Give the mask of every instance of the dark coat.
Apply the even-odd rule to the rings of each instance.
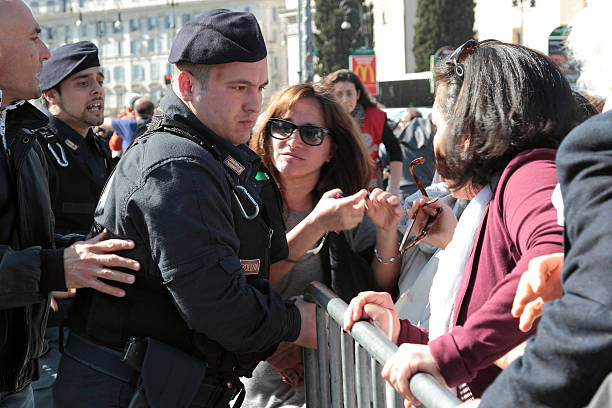
[[[49,308],[51,290],[66,290],[63,266],[63,251],[54,249],[53,224],[48,187],[46,164],[42,150],[31,131],[46,124],[48,118],[30,104],[26,104],[7,112],[6,126],[7,152],[0,146],[0,391],[15,391],[21,389],[39,376],[37,360],[42,350],[44,330]]]
[[[545,305],[536,336],[528,342],[524,356],[516,361],[502,373],[483,395],[481,407],[582,407],[586,405],[608,373],[612,372],[612,119],[612,112],[593,117],[576,128],[566,138],[558,150],[557,167],[565,209],[565,257],[562,275],[563,295],[560,300],[552,301]]]

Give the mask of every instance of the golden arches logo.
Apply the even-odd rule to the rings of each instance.
[[[375,78],[373,66],[371,64],[365,65],[363,65],[359,64],[354,67],[354,73],[360,78],[362,82],[367,83],[373,83],[375,82]],[[368,76],[369,74],[369,80],[367,80]]]

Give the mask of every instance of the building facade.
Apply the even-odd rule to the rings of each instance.
[[[285,0],[242,1],[238,0],[135,0],[128,1],[82,0],[26,0],[42,28],[41,38],[52,50],[64,44],[84,40],[92,41],[99,47],[102,67],[104,73],[106,97],[105,110],[108,115],[118,114],[133,95],[149,96],[154,102],[158,101],[166,90],[165,76],[172,73],[172,68],[167,59],[175,34],[187,21],[207,10],[218,8],[226,8],[237,11],[250,11],[256,16],[261,26],[268,49],[269,85],[264,92],[267,96],[288,84],[286,43],[280,21],[280,16],[284,9]]]
[[[477,39],[481,40],[493,38],[506,42],[519,43],[538,50],[548,54],[548,42],[551,32],[556,28],[570,22],[572,18],[585,4],[585,0],[476,0],[474,29]],[[389,81],[401,79],[407,74],[414,72],[415,66],[412,50],[416,16],[417,0],[373,0],[374,50],[377,56],[378,81]],[[468,39],[457,39],[455,44],[447,44],[455,47]]]

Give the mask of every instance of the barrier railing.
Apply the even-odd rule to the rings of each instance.
[[[318,350],[305,349],[304,355],[306,398],[308,408],[363,408],[367,407],[382,408],[403,407],[403,398],[380,377],[381,366],[397,351],[397,346],[387,339],[378,329],[368,322],[362,321],[355,323],[350,334],[343,331],[341,327],[347,304],[321,282],[312,282],[305,291],[305,300],[316,303],[316,318]],[[418,373],[410,379],[410,390],[421,402],[425,408],[446,408],[457,407],[461,402],[432,376],[426,373]],[[328,314],[332,319],[327,319]]]

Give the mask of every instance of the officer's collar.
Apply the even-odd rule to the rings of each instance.
[[[238,161],[243,165],[260,160],[259,156],[244,144],[235,146],[228,141],[220,137],[201,122],[178,97],[170,88],[159,104],[159,108],[163,111],[165,115],[171,119],[184,123],[204,137],[211,143],[221,159],[231,169],[234,163],[231,159],[226,162],[228,156]]]
[[[49,121],[49,125],[57,130],[56,133],[59,139],[65,142],[67,138],[78,146],[84,146],[92,142],[94,137],[93,130],[89,127],[85,139],[81,134],[77,132],[70,126],[64,122],[60,119],[54,116],[50,116]],[[70,148],[71,146],[74,151],[76,148],[69,144]]]

